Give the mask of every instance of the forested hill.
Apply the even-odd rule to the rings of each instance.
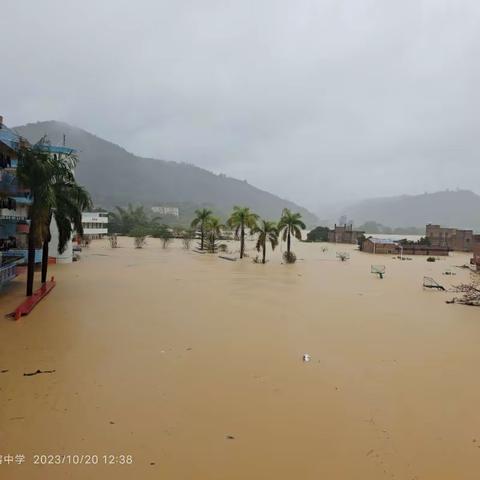
[[[452,191],[448,190],[431,193],[427,193],[419,195],[407,195],[391,197],[368,199],[346,208],[345,213],[349,219],[353,219],[356,225],[369,221],[374,221],[385,225],[399,227],[423,227],[428,223],[440,224],[444,226],[473,229],[480,232],[480,196],[471,191],[465,190],[458,190]]]
[[[300,212],[309,226],[314,225],[317,219],[313,214],[298,205],[255,187],[244,181],[215,174],[194,165],[154,159],[138,157],[119,146],[96,136],[82,129],[60,122],[48,121],[35,123],[13,128],[31,142],[37,142],[43,135],[47,134],[52,144],[61,144],[66,134],[67,145],[78,150],[80,161],[76,171],[78,181],[89,189],[97,207],[111,208],[117,205],[123,206],[129,203],[139,203],[148,206],[163,204],[179,204],[210,205],[223,215],[227,214],[235,204],[248,206],[263,217],[274,220],[278,219],[284,207]]]

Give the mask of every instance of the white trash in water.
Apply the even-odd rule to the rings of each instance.
[[[307,353],[303,354],[303,361],[305,362],[309,362],[311,360],[311,356]]]

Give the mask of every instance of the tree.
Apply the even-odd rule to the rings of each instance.
[[[207,250],[211,253],[215,253],[218,247],[217,242],[221,236],[224,225],[220,223],[220,220],[216,217],[210,217],[206,223],[205,222],[206,242]]]
[[[200,250],[204,250],[205,237],[206,225],[212,218],[212,211],[208,209],[204,208],[195,210],[195,214],[196,216],[191,223],[191,227],[200,229]]]
[[[82,211],[91,207],[91,201],[88,192],[81,186],[77,184],[73,172],[78,160],[75,154],[54,155],[44,148],[46,139],[42,139],[37,145],[31,146],[24,142],[19,146],[17,175],[20,185],[30,191],[32,198],[32,203],[29,208],[30,224],[28,242],[27,297],[33,294],[33,286],[35,263],[35,248],[43,245],[42,260],[42,272],[41,277],[42,283],[46,283],[48,263],[48,244],[51,238],[50,224],[53,217],[56,222],[59,234],[58,252],[63,253],[75,229],[79,235],[83,235],[82,218]]]
[[[309,242],[328,242],[328,239],[329,227],[319,226],[310,231],[307,235],[306,241]]]
[[[136,206],[136,207],[131,204],[128,204],[127,208],[116,206],[116,212],[111,212],[109,216],[109,228],[112,233],[119,233],[127,236],[133,230],[140,228],[145,229],[149,227],[150,222],[142,205]]]
[[[278,229],[282,236],[283,241],[287,240],[287,255],[290,256],[291,248],[291,235],[300,240],[302,239],[302,235],[301,230],[306,228],[305,224],[301,220],[301,213],[292,213],[289,209],[285,208],[282,213],[281,219],[278,224]]]
[[[190,248],[191,241],[195,238],[195,230],[191,229],[186,229],[188,230],[184,230],[181,237],[182,239],[183,248],[187,250]]]
[[[259,234],[257,241],[256,248],[259,253],[262,249],[262,263],[265,264],[266,262],[266,251],[267,243],[271,243],[270,244],[273,251],[278,244],[278,235],[279,235],[277,227],[275,223],[270,221],[262,220],[253,228],[252,233]]]
[[[247,207],[234,206],[231,215],[227,221],[227,225],[231,228],[235,228],[235,234],[236,238],[240,237],[240,258],[242,259],[244,255],[245,245],[245,228],[248,228],[252,230],[256,227],[256,223],[259,218],[258,215],[250,211],[251,210]]]
[[[132,230],[131,229],[130,236],[134,237],[134,242],[135,248],[139,249],[143,248],[146,244],[146,240],[148,233],[148,231],[144,230],[146,229],[141,227],[137,227]]]

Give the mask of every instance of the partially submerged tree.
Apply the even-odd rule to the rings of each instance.
[[[462,297],[454,297],[451,301],[447,301],[447,303],[457,303],[465,305],[474,306],[480,306],[480,276],[477,274],[472,274],[472,278],[470,283],[466,283],[458,285],[454,287],[455,292],[462,293]]]
[[[183,231],[182,236],[182,244],[184,249],[188,250],[190,247],[192,241],[195,237],[196,232],[192,229],[188,229]]]
[[[248,228],[252,230],[256,227],[256,223],[259,218],[258,215],[250,211],[251,210],[247,207],[234,206],[233,211],[227,221],[227,225],[235,230],[235,237],[240,239],[240,258],[242,259],[244,255],[245,247],[245,229]]]
[[[205,228],[205,246],[208,252],[213,253],[217,252],[218,246],[218,240],[220,240],[222,232],[224,226],[217,217],[210,217],[204,226]]]
[[[29,208],[29,215],[30,221],[28,243],[28,262],[26,295],[31,296],[33,292],[33,286],[35,262],[35,251],[36,247],[42,246],[42,270],[41,277],[42,283],[46,283],[48,263],[50,234],[50,223],[54,217],[58,230],[59,237],[58,244],[58,252],[63,253],[75,230],[79,235],[83,235],[82,216],[82,211],[91,207],[91,200],[87,191],[75,182],[74,171],[78,159],[74,153],[57,155],[51,153],[45,146],[46,142],[43,138],[37,145],[31,146],[26,143],[21,143],[18,153],[18,162],[17,175],[20,185],[30,191],[32,198],[32,203]]]
[[[293,263],[296,261],[296,257],[291,250],[291,238],[292,236],[300,240],[302,239],[302,234],[301,230],[307,228],[301,219],[301,213],[292,213],[289,209],[285,208],[282,213],[281,219],[278,224],[278,229],[282,236],[283,241],[287,241],[287,250],[284,255],[284,260],[288,263]]]
[[[118,241],[117,234],[115,233],[111,234],[108,237],[111,248],[117,248],[118,246]]]
[[[146,240],[148,233],[144,228],[138,227],[130,232],[130,237],[131,235],[134,239],[134,244],[135,248],[139,249],[143,248],[146,244]]]
[[[212,219],[212,211],[208,209],[204,208],[195,210],[195,217],[191,223],[191,228],[198,228],[200,231],[200,250],[204,250],[205,244],[205,236],[207,223]]]
[[[262,263],[265,264],[266,262],[266,253],[267,243],[271,243],[270,244],[273,251],[278,244],[278,230],[276,224],[273,222],[264,220],[260,220],[251,232],[258,235],[258,240],[257,238],[256,248],[258,252],[262,251]]]

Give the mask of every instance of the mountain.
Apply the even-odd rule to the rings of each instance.
[[[282,209],[286,207],[301,213],[306,223],[313,226],[316,222],[316,216],[300,206],[239,180],[222,175],[216,175],[206,170],[190,164],[138,157],[119,146],[96,136],[82,129],[58,121],[49,121],[27,124],[13,129],[33,143],[46,134],[52,144],[62,144],[64,134],[66,138],[66,144],[76,149],[80,159],[76,172],[77,180],[89,190],[96,206],[111,208],[117,205],[123,206],[129,203],[140,203],[149,206],[163,204],[178,205],[187,204],[192,211],[192,205],[209,205],[214,207],[222,216],[226,216],[234,205],[246,205],[265,218],[273,220],[279,218]]]
[[[349,219],[353,219],[356,225],[369,221],[374,221],[392,227],[423,227],[428,223],[440,224],[444,226],[472,229],[480,231],[480,196],[469,190],[459,190],[453,191],[447,190],[433,193],[427,193],[419,195],[408,195],[367,199],[344,209],[344,213]]]

